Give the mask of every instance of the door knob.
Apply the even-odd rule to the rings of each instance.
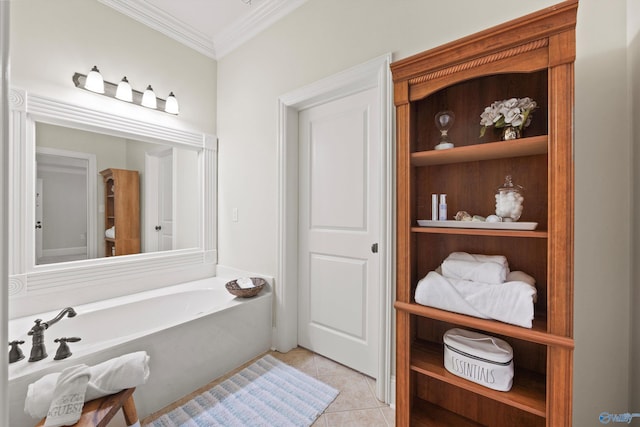
[[[156,231],[160,231],[161,230],[161,226],[160,225],[156,225],[155,228]]]
[[[371,249],[372,253],[378,253],[378,243],[374,243],[373,245],[372,243]]]
[[[35,227],[36,229],[40,229],[42,228],[42,224],[41,221],[37,221]]]

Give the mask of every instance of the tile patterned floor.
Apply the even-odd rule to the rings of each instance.
[[[311,376],[339,390],[339,395],[316,421],[312,427],[336,427],[340,426],[357,427],[393,427],[395,423],[395,411],[375,398],[375,380],[360,373],[352,370],[331,360],[302,348],[297,348],[287,353],[269,352],[269,354]],[[251,361],[236,370],[198,390],[166,408],[142,420],[142,426],[146,424],[205,390],[222,381],[254,361]]]

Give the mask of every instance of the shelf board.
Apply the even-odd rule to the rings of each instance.
[[[424,400],[416,398],[413,403],[412,407],[411,426],[446,427],[454,426],[459,427],[481,427],[481,424],[476,423],[466,418]]]
[[[516,369],[512,389],[507,392],[498,391],[483,386],[455,375],[446,370],[444,366],[444,351],[440,344],[422,342],[413,344],[410,370],[422,374],[502,403],[544,418],[546,414],[546,385],[544,376],[529,371]]]
[[[490,229],[453,228],[437,227],[420,227],[416,226],[411,228],[411,232],[418,233],[445,234],[460,235],[490,236],[499,237],[513,237],[536,238],[548,238],[548,231],[524,230],[512,230]]]
[[[533,326],[531,329],[505,323],[493,320],[483,319],[447,311],[414,303],[409,303],[396,301],[394,305],[396,309],[416,315],[472,328],[503,335],[514,338],[520,339],[545,345],[569,348],[574,348],[574,342],[572,338],[551,334],[547,332],[547,328],[546,321],[539,319],[534,319]]]
[[[451,149],[441,150],[431,150],[411,153],[411,164],[414,166],[424,166],[459,163],[505,158],[530,156],[533,155],[544,154],[548,152],[548,137],[545,135],[506,141],[493,142],[456,147]]]

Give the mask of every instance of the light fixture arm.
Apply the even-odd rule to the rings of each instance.
[[[117,84],[112,83],[105,80],[104,83],[104,93],[100,94],[120,101],[125,102],[116,98]],[[97,93],[84,88],[87,76],[87,75],[75,72],[72,79],[75,86],[93,93]],[[143,93],[132,88],[132,103],[137,105],[142,106],[142,97]],[[156,97],[157,101],[157,110],[165,112],[166,100],[158,97]],[[169,113],[167,114],[177,115],[177,113]]]

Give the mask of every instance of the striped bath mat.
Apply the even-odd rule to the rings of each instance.
[[[149,425],[155,427],[202,427],[221,426],[228,427],[263,426],[267,427],[310,426],[316,419],[338,395],[338,391],[329,386],[270,356],[266,355],[251,365],[219,384],[195,397],[183,405],[163,415]]]

